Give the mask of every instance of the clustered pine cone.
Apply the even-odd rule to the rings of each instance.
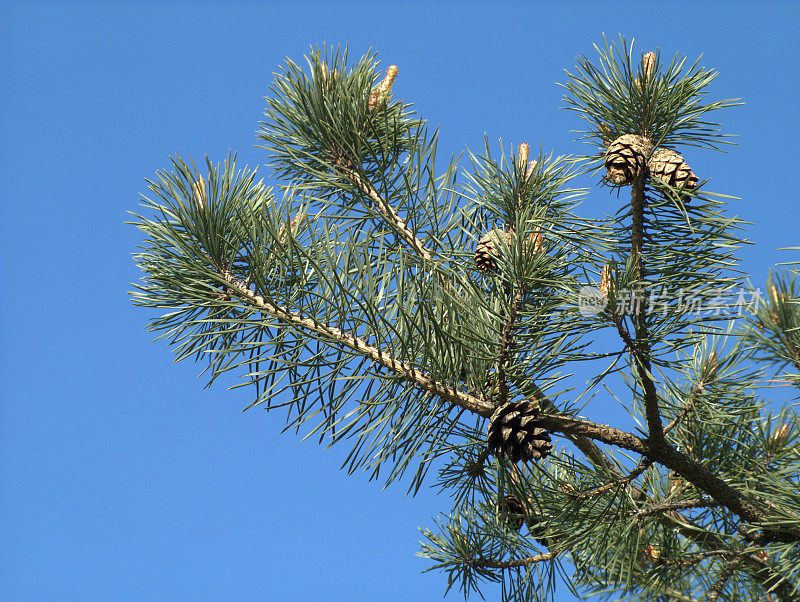
[[[614,184],[620,186],[631,184],[646,166],[646,161],[652,147],[651,143],[647,138],[633,134],[624,134],[612,142],[608,147],[604,161],[607,172],[606,178]]]
[[[696,188],[698,182],[698,178],[693,172],[682,156],[673,150],[664,148],[659,148],[653,154],[648,163],[648,168],[651,176],[674,188],[683,189],[692,189]]]
[[[649,175],[674,188],[690,190],[696,188],[699,179],[693,172],[682,156],[673,150],[665,148],[656,149],[650,157],[652,146],[651,141],[644,137],[633,134],[624,134],[609,144],[603,161],[607,171],[606,179],[619,186],[630,185],[637,176],[646,168]]]
[[[504,240],[506,245],[510,245],[513,240],[513,233],[511,232],[499,229],[493,229],[485,234],[479,241],[476,248],[474,259],[479,269],[485,271],[493,271],[497,270],[497,260],[499,257],[501,240]]]
[[[537,421],[538,409],[526,401],[506,402],[497,408],[490,419],[487,435],[487,447],[497,455],[504,455],[515,463],[522,461],[538,460],[547,456],[551,453],[552,445],[551,439],[547,430],[539,426]]]

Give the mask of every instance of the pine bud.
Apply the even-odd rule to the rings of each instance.
[[[762,549],[755,552],[755,556],[761,561],[763,562],[767,562],[770,558],[769,554],[766,550]]]
[[[607,263],[603,268],[599,289],[602,296],[608,303],[603,307],[607,307],[609,311],[614,312],[616,308],[616,285],[614,281],[610,266]]]
[[[525,176],[526,181],[528,180],[536,168],[537,164],[537,160],[532,160],[528,165]]]
[[[713,380],[716,376],[719,366],[718,356],[713,350],[705,361],[703,365],[702,371],[704,379],[709,380]]]
[[[641,71],[644,77],[645,83],[650,80],[654,70],[656,57],[655,52],[649,52],[642,57],[642,67]],[[642,85],[638,77],[634,82],[637,88],[642,89]]]
[[[388,92],[391,88],[396,78],[398,72],[398,68],[396,65],[392,65],[387,69],[387,73],[384,79],[379,86],[379,91],[384,92]]]
[[[643,69],[643,73],[648,80],[652,75],[655,66],[656,58],[656,53],[651,51],[643,56],[642,61]]]
[[[613,278],[611,274],[610,267],[608,264],[605,264],[602,271],[600,287],[601,292],[607,296],[612,292],[613,286]]]
[[[782,445],[788,436],[790,428],[788,424],[784,424],[772,435],[771,439],[771,443],[776,446]]]
[[[327,93],[333,82],[333,81],[337,79],[339,74],[338,70],[334,69],[331,73],[328,69],[327,64],[322,63],[320,68],[321,74],[320,82],[320,86],[323,92],[323,93]]]
[[[571,483],[563,483],[560,487],[561,491],[568,496],[573,497],[578,497],[579,493],[578,489]]]
[[[389,95],[398,72],[398,67],[395,65],[391,65],[387,70],[387,74],[378,86],[370,93],[368,106],[370,111],[377,109],[385,103]]]
[[[294,236],[298,230],[301,225],[305,222],[307,218],[306,214],[298,211],[293,218],[289,221],[289,232]],[[285,241],[285,237],[284,233],[285,227],[285,223],[281,223],[279,230],[279,239],[283,242]]]
[[[307,217],[306,214],[298,211],[295,215],[289,222],[289,233],[293,236],[295,236],[301,225],[307,221]],[[278,238],[281,244],[287,243],[286,226],[285,222],[281,222],[279,229]],[[277,247],[276,249],[271,250],[269,255],[270,259],[274,258],[278,253]]]
[[[205,205],[206,193],[206,182],[202,176],[198,176],[200,181],[193,182],[192,187],[194,196],[194,200],[199,209],[204,209]]]
[[[528,163],[529,152],[530,150],[528,143],[523,143],[519,145],[517,160],[517,166],[520,172],[525,169],[524,182],[528,181],[536,167],[537,163],[535,160]],[[524,200],[521,189],[518,193],[518,208],[522,207]]]
[[[652,564],[656,563],[660,560],[662,555],[661,550],[649,544],[643,551],[643,557],[645,561]]]
[[[518,154],[518,165],[520,170],[526,167],[528,162],[529,152],[529,146],[526,142],[519,145]]]

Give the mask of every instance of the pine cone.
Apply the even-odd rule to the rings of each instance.
[[[604,162],[607,172],[606,178],[617,186],[630,185],[645,166],[646,159],[652,147],[651,142],[646,138],[632,134],[624,134],[612,142],[607,149]]]
[[[497,260],[499,257],[501,240],[505,240],[506,245],[510,245],[513,240],[513,233],[499,229],[493,229],[485,234],[479,241],[476,248],[474,259],[479,269],[485,271],[495,271],[497,268]]]
[[[497,408],[490,419],[487,435],[487,447],[497,455],[505,455],[515,463],[521,460],[526,462],[532,459],[538,460],[545,457],[551,453],[552,444],[549,434],[546,429],[537,426],[538,409],[525,401],[509,402]]]
[[[691,169],[680,154],[672,150],[663,148],[659,148],[653,154],[648,163],[648,168],[651,176],[672,187],[680,189],[693,189],[697,187],[698,177],[692,173]]]
[[[524,515],[528,512],[517,497],[511,494],[507,494],[500,503],[500,517],[506,524],[518,532],[525,520],[521,517],[511,515]]]

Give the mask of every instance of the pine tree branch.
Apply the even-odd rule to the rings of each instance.
[[[692,389],[690,399],[686,402],[681,410],[667,426],[664,430],[665,435],[678,425],[682,421],[695,405],[706,385],[715,379],[719,364],[717,360],[716,353],[712,353],[703,365],[703,369],[699,380]]]
[[[577,447],[598,469],[606,471],[619,476],[616,464],[613,462],[593,440],[583,435],[577,434],[570,434],[564,433],[565,437]],[[532,386],[535,399],[539,402],[541,410],[547,408],[552,405],[550,401],[537,385],[533,384]]]
[[[655,505],[645,509],[645,514],[656,513],[659,521],[667,530],[675,530],[687,539],[702,547],[707,549],[707,553],[713,554],[718,550],[728,547],[729,543],[720,536],[697,525],[690,519],[677,512],[677,508],[669,508]],[[745,555],[743,562],[755,570],[754,577],[765,591],[771,590],[773,584],[782,578],[771,570],[767,562],[755,554]],[[609,458],[588,437],[567,435],[584,453],[592,461],[599,467],[604,467],[614,474],[619,473]],[[588,492],[578,492],[578,494],[592,495],[608,489],[619,483],[631,482],[640,474],[640,470],[645,461],[650,465],[653,461],[645,457],[633,472],[627,476]],[[651,498],[640,488],[631,484],[633,498],[643,498],[652,503]],[[779,590],[784,592],[782,599],[789,599],[787,593],[790,589],[790,584],[782,583]],[[583,450],[584,444],[591,446]],[[694,503],[696,499],[689,502]]]
[[[648,458],[642,458],[635,469],[625,476],[616,479],[596,488],[586,491],[566,492],[569,496],[575,499],[587,499],[621,485],[627,485],[637,478],[646,471],[648,467],[652,465],[652,461]]]
[[[710,498],[698,498],[696,499],[665,503],[651,506],[628,512],[628,516],[633,516],[642,517],[674,510],[710,507],[716,506],[720,503]]]
[[[733,557],[737,555],[737,552],[726,549],[720,549],[718,550],[712,550],[702,553],[683,556],[677,559],[672,559],[661,557],[654,561],[654,564],[677,566],[682,566],[687,567],[696,565],[709,558],[720,557]]]
[[[636,345],[632,339],[621,318],[612,307],[612,319],[617,329],[617,331],[626,348],[632,351],[636,348]]]
[[[309,317],[303,317],[299,313],[270,304],[261,296],[244,287],[243,283],[237,281],[229,274],[219,274],[219,277],[227,282],[230,294],[234,294],[259,310],[275,317],[286,323],[314,333],[321,338],[329,339],[362,355],[396,374],[404,376],[407,380],[422,389],[466,410],[489,418],[494,410],[491,404],[469,394],[438,382],[408,363],[393,357],[377,347],[370,345],[361,339]]]
[[[746,522],[754,524],[768,521],[770,516],[744,495],[718,477],[706,467],[665,443],[655,444],[649,439],[646,440],[616,428],[576,418],[542,413],[538,418],[539,424],[548,430],[567,434],[580,435],[633,451],[669,468],[707,493]],[[794,530],[779,531],[769,530],[770,535],[777,541],[790,542],[800,541],[800,534]]]
[[[742,556],[740,555],[725,563],[719,573],[717,578],[711,588],[706,593],[706,599],[710,602],[715,602],[718,598],[725,586],[727,582],[733,574],[738,566],[742,563]]]
[[[616,428],[582,419],[543,413],[538,416],[539,424],[550,431],[563,433],[576,442],[578,437],[599,441],[633,451],[654,462],[658,462],[671,469],[706,492],[719,503],[735,513],[747,523],[758,523],[769,519],[769,514],[762,511],[743,494],[723,481],[707,468],[667,444],[656,445],[649,439],[644,439]],[[777,541],[793,542],[800,539],[800,532],[782,532],[770,530],[770,535]],[[605,466],[604,462],[598,458],[606,456],[593,444],[589,447],[582,441],[587,457],[590,453]],[[677,522],[681,522],[686,520],[676,513]],[[616,468],[609,468],[615,472]]]
[[[593,440],[584,435],[574,434],[565,434],[565,435],[597,468],[619,475],[617,468],[613,461],[607,456]]]
[[[503,561],[481,558],[462,559],[461,563],[473,568],[482,568],[505,569],[516,568],[530,566],[536,563],[553,560],[565,550],[563,548],[552,552],[544,553],[515,560],[507,561]]]
[[[659,519],[667,529],[675,529],[683,536],[700,546],[710,550],[730,548],[732,544],[725,540],[719,535],[695,525],[692,521],[675,511],[668,511],[663,514],[659,515]],[[765,592],[773,590],[779,595],[781,600],[789,601],[792,584],[784,580],[782,576],[775,572],[766,560],[754,553],[743,555],[743,563],[752,569],[754,578]],[[779,584],[776,589],[775,584]]]
[[[387,200],[382,197],[371,183],[363,178],[354,168],[340,166],[337,170],[361,192],[369,198],[378,208],[389,222],[400,232],[403,237],[416,252],[424,259],[429,261],[433,259],[432,254],[425,248],[423,244],[397,213],[394,207],[389,204]]]
[[[707,491],[721,503],[738,514],[747,522],[758,523],[762,516],[753,505],[743,500],[741,495],[691,459],[665,445],[655,454],[650,446],[650,442],[615,428],[570,417],[542,414],[540,418],[542,427],[576,437],[593,439],[634,451],[660,462]],[[230,292],[248,301],[251,305],[288,323],[334,340],[396,373],[404,376],[415,385],[460,407],[485,417],[490,417],[494,409],[492,405],[481,399],[435,381],[406,362],[399,360],[358,338],[310,318],[305,318],[296,312],[270,304],[237,281],[228,273],[219,275],[228,282]],[[778,541],[795,541],[798,537],[787,534],[775,534]],[[706,485],[696,483],[696,477]],[[588,451],[594,448],[583,445]]]
[[[675,417],[664,429],[664,434],[666,435],[682,421],[691,410],[695,403],[699,394],[702,389],[695,387],[689,400]]]

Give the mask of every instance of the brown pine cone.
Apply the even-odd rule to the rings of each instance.
[[[610,144],[605,155],[604,164],[607,170],[606,179],[619,186],[630,185],[645,167],[646,160],[652,147],[651,142],[645,137],[632,134],[624,134]]]
[[[504,455],[515,463],[522,461],[538,460],[551,454],[552,444],[548,431],[537,424],[538,409],[526,401],[517,401],[504,404],[497,408],[490,419],[487,435],[487,447],[497,455]]]
[[[476,247],[474,258],[478,268],[483,271],[492,272],[497,270],[497,260],[501,251],[500,247],[501,245],[500,241],[504,240],[506,245],[510,245],[513,240],[513,233],[500,229],[493,229],[486,233],[479,241]]]
[[[653,154],[648,163],[649,172],[651,176],[674,188],[683,189],[692,189],[696,188],[698,182],[698,178],[693,172],[682,156],[673,150],[663,148],[659,148]]]

